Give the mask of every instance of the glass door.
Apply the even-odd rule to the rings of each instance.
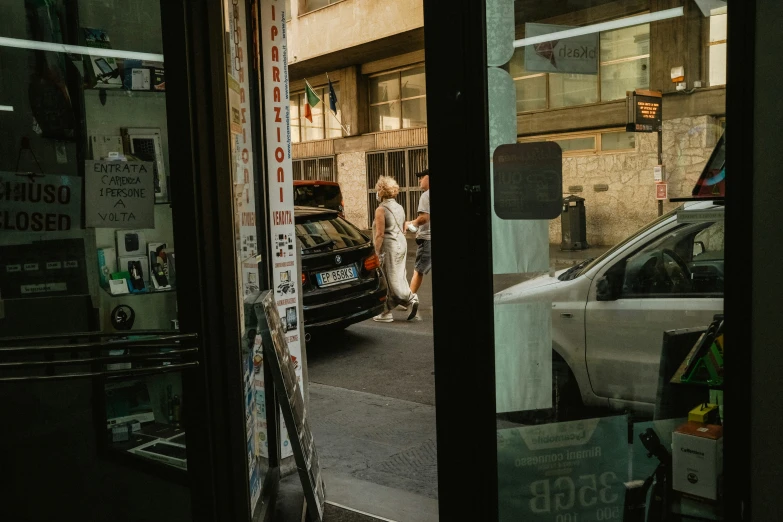
[[[221,371],[239,377],[239,296],[235,283],[226,291],[203,283],[227,277],[235,281],[235,252],[230,248],[228,262],[208,242],[221,226],[233,233],[233,220],[219,221],[203,196],[230,167],[227,155],[207,168],[195,162],[193,140],[204,134],[215,135],[212,122],[194,117],[190,74],[205,76],[210,67],[226,69],[222,52],[216,62],[188,63],[185,27],[183,13],[156,0],[126,3],[113,0],[25,0],[4,6],[0,29],[0,392],[4,420],[2,466],[13,480],[6,482],[0,514],[3,520],[214,520],[217,512],[247,512],[247,474],[233,466],[231,455],[245,456],[247,441],[237,444],[231,434],[243,432],[242,394],[230,395]],[[205,48],[224,45],[221,16],[197,41]],[[195,8],[187,13],[194,20],[207,20],[206,10]],[[227,344],[236,349],[222,354],[219,347]],[[226,487],[238,491],[219,497]],[[224,484],[213,485],[217,473]]]
[[[724,1],[624,2],[585,1],[576,6],[535,1],[507,2],[488,0],[475,8],[460,3],[461,21],[481,20],[481,24],[446,37],[437,27],[436,9],[424,9],[427,26],[427,78],[444,91],[440,99],[428,99],[430,170],[448,169],[450,180],[434,188],[433,213],[445,212],[453,228],[432,255],[461,260],[461,267],[434,274],[434,287],[454,289],[470,304],[470,326],[456,327],[452,316],[466,315],[464,303],[444,306],[445,320],[435,316],[436,376],[439,418],[439,471],[447,477],[458,472],[458,444],[449,439],[460,427],[459,412],[469,412],[471,422],[461,424],[473,441],[471,456],[486,483],[477,487],[467,513],[475,507],[489,521],[724,520],[739,507],[739,477],[723,473],[723,462],[744,457],[746,448],[724,444],[724,428],[731,429],[731,411],[724,417],[724,318],[726,211],[726,58],[728,10]],[[440,514],[457,516],[457,507],[442,501]]]

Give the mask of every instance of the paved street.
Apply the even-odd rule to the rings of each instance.
[[[407,312],[394,311],[394,323],[365,322],[352,326],[338,336],[314,340],[308,344],[308,367],[310,382],[310,421],[318,448],[329,501],[400,522],[437,521],[437,481],[435,423],[435,408],[431,279],[427,276],[419,292],[421,321],[407,322]],[[554,247],[550,255],[558,269],[600,253],[559,253]],[[495,278],[496,289],[528,279],[530,275]],[[412,276],[415,244],[409,242],[408,277]]]
[[[318,448],[329,501],[400,522],[422,522],[437,521],[437,480],[436,463],[431,280],[428,276],[419,292],[421,321],[407,322],[407,312],[395,311],[395,323],[379,323],[368,321],[352,326],[340,335],[308,343],[308,368],[310,380],[310,420]],[[409,246],[408,277],[413,273],[415,245]]]

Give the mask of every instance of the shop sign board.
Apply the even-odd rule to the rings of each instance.
[[[269,364],[273,378],[275,389],[282,399],[280,405],[286,424],[292,431],[291,444],[307,502],[310,520],[320,522],[323,518],[325,495],[318,454],[307,418],[302,388],[297,373],[297,369],[287,341],[285,320],[279,315],[275,297],[270,290],[261,296],[264,312],[264,319],[260,323],[260,327],[265,363]]]
[[[626,132],[662,132],[662,93],[659,91],[637,90],[628,92],[626,100],[627,117]]]
[[[80,177],[9,172],[0,171],[0,234],[16,233],[35,234],[67,232],[81,228],[82,182]]]
[[[599,33],[594,33],[525,46],[525,70],[532,72],[569,73],[574,74],[597,74],[598,70],[599,42]],[[534,37],[575,28],[570,26],[534,23],[525,23],[525,38]]]
[[[534,142],[502,145],[496,148],[493,158],[494,211],[503,220],[548,220],[560,216],[562,204],[562,150],[556,142]]]
[[[263,79],[263,107],[266,142],[267,191],[269,204],[269,236],[271,256],[268,263],[272,270],[272,286],[278,313],[282,320],[285,336],[292,358],[296,361],[302,361],[303,324],[300,316],[301,304],[301,295],[290,283],[300,278],[301,268],[296,254],[300,247],[296,235],[294,219],[294,198],[291,153],[290,108],[289,81],[287,63],[288,52],[285,4],[274,0],[262,0],[260,17],[261,59]],[[292,451],[288,439],[283,434],[282,457],[290,456]],[[297,363],[296,372],[298,379],[302,379],[302,365]]]
[[[628,473],[628,416],[618,416],[497,430],[497,437],[499,504],[500,520],[524,520],[534,522],[558,522],[564,520],[587,522],[623,519],[625,496],[624,478]]]
[[[154,228],[154,210],[155,198],[154,181],[155,171],[153,162],[86,160],[85,165],[85,226],[96,228],[143,229]]]

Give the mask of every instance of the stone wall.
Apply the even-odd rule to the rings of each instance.
[[[366,156],[364,152],[349,152],[337,154],[337,179],[340,185],[345,206],[346,219],[361,229],[369,228],[368,223],[367,194]]]
[[[657,204],[652,170],[657,163],[657,134],[638,133],[636,137],[636,147],[633,151],[582,156],[572,156],[563,158],[563,190],[566,194],[570,186],[582,186],[583,190],[575,195],[585,198],[587,239],[590,245],[613,245],[629,236],[657,216]],[[689,196],[720,135],[718,120],[709,116],[665,120],[663,135],[663,158],[670,197],[684,197]],[[561,240],[560,218],[550,221],[549,234],[551,243],[559,244]],[[678,205],[666,202],[663,211],[672,210]],[[607,187],[608,191],[595,190]]]

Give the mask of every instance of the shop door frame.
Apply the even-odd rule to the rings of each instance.
[[[447,13],[441,3],[424,0],[424,12],[427,91],[442,94],[427,97],[430,169],[439,173],[431,203],[434,214],[448,216],[449,227],[440,228],[431,248],[439,268],[433,272],[433,299],[439,303],[438,313],[434,315],[434,339],[438,459],[439,515],[442,520],[498,520],[498,506],[494,357],[494,328],[491,243],[486,40],[486,0],[458,0],[450,4]],[[734,275],[744,274],[725,289],[726,338],[742,345],[742,339],[752,339],[751,323],[752,289],[747,273],[750,253],[748,246],[753,214],[752,197],[753,167],[745,151],[753,151],[754,57],[755,0],[733,3],[728,31],[727,118],[732,120],[734,128],[741,128],[727,144],[727,165],[738,181],[727,192],[726,231],[726,265]],[[751,354],[743,352],[726,371],[726,400],[733,422],[724,430],[727,450],[725,461],[725,520],[751,520],[750,409]],[[467,315],[471,322],[453,320]],[[463,283],[466,272],[471,274],[469,283]]]
[[[177,250],[183,260],[178,266],[178,279],[192,283],[180,286],[180,331],[198,332],[202,343],[200,373],[189,386],[198,393],[184,405],[190,422],[203,427],[201,431],[194,430],[193,452],[189,433],[189,454],[194,456],[191,480],[193,522],[216,522],[224,520],[250,521],[251,513],[245,427],[243,367],[239,347],[241,341],[240,308],[244,303],[236,282],[242,277],[237,269],[233,203],[233,181],[231,163],[224,17],[222,2],[213,0],[161,0],[164,53],[166,57],[166,80],[170,90],[183,95],[166,97],[169,120],[183,122],[169,137],[170,150],[189,151],[178,158],[184,184],[185,178],[192,185],[173,191],[174,228],[178,238]],[[272,451],[261,501],[264,507],[256,516],[256,520],[269,520],[279,484],[279,452]],[[270,423],[270,447],[276,448],[276,423]],[[256,181],[260,179],[258,165],[263,156],[257,152]],[[251,70],[251,83],[257,87],[257,71]],[[275,396],[269,393],[267,407],[275,405]],[[260,248],[268,242],[263,233],[258,239]],[[253,131],[262,132],[256,120]],[[247,0],[249,22],[251,1]]]

